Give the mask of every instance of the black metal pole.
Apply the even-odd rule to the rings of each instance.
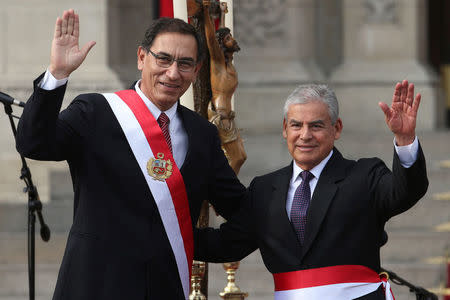
[[[40,233],[42,240],[46,242],[50,239],[50,229],[45,223],[42,214],[42,205],[37,190],[32,181],[32,178],[30,170],[23,155],[19,153],[22,163],[20,179],[24,181],[27,186],[23,191],[28,193],[28,228],[27,232],[28,240],[28,269],[29,291],[29,300],[35,300],[35,229],[36,217],[35,213],[37,213],[41,228]],[[12,108],[10,104],[4,104],[5,112],[9,118],[14,138],[15,140],[17,132],[12,113]]]
[[[409,291],[415,294],[417,300],[438,300],[438,297],[433,293],[421,287],[416,286],[410,283],[404,279],[400,277],[395,273],[391,271],[389,271],[383,268],[381,268],[381,272],[385,272],[389,275],[389,279],[394,283],[398,285],[403,285],[409,288]]]
[[[36,221],[34,213],[30,208],[28,211],[28,269],[29,275],[28,273],[29,279],[29,300],[35,300],[35,221]]]

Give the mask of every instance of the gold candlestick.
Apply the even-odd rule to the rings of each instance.
[[[201,282],[203,277],[205,273],[205,263],[203,262],[198,261],[194,261],[192,266],[191,287],[192,291],[190,295],[189,296],[189,300],[205,300],[207,299],[205,295],[201,292]]]
[[[248,293],[242,292],[239,287],[235,284],[235,275],[236,271],[239,267],[240,262],[232,262],[228,263],[224,263],[223,266],[228,276],[227,277],[228,282],[226,287],[225,287],[223,292],[220,293],[221,298],[229,300],[242,300],[248,297]]]

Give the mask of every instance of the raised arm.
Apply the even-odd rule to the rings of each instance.
[[[66,110],[59,114],[66,88],[66,84],[50,89],[45,89],[40,86],[45,75],[43,74],[34,81],[34,92],[28,100],[18,125],[16,140],[16,149],[25,156],[33,159],[46,160],[64,160],[77,154],[77,146],[81,141],[80,132],[86,129],[89,125],[86,118],[87,112],[92,110],[91,103],[85,99],[76,99]],[[56,79],[62,79],[68,77],[84,60],[90,49],[95,45],[94,41],[89,42],[80,50],[78,46],[79,34],[79,16],[71,9],[63,12],[62,17],[57,17],[52,44],[49,71]]]
[[[215,28],[213,23],[210,17],[209,10],[210,4],[210,0],[203,0],[203,12],[205,28],[205,34],[211,61],[212,61],[220,65],[225,65],[225,58],[223,52],[220,47],[216,39],[215,34]],[[211,68],[214,68],[214,63],[211,63]]]
[[[391,217],[405,211],[411,207],[426,193],[428,186],[425,158],[419,143],[418,145],[417,157],[411,166],[405,167],[401,161],[400,154],[396,151],[394,154],[392,173],[385,167],[374,168],[374,172],[376,180],[374,191],[375,198],[378,199],[377,204],[379,210],[385,221]],[[406,80],[396,84],[390,108],[386,103],[380,102],[379,105],[385,115],[386,123],[390,130],[394,133],[397,146],[404,146],[412,144],[414,142],[416,135],[415,131],[416,125],[417,114],[421,99],[421,94],[414,95],[414,85]]]
[[[62,17],[58,17],[56,21],[51,49],[51,53],[49,70],[56,79],[60,79],[68,77],[75,70],[79,67],[86,57],[91,48],[95,45],[94,41],[87,42],[80,50],[79,45],[79,17],[72,8],[68,10],[64,11]]]
[[[417,114],[420,103],[421,97],[420,93],[414,97],[414,84],[408,84],[408,80],[403,80],[403,82],[396,84],[392,100],[391,108],[385,102],[379,102],[379,105],[385,115],[386,123],[390,130],[394,133],[397,145],[402,146],[411,144],[414,140],[416,135],[415,132]]]

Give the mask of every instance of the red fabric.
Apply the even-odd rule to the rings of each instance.
[[[450,263],[448,260],[447,263],[447,282],[446,287],[449,288],[450,288]],[[444,300],[450,300],[450,295],[445,295],[444,298]]]
[[[343,283],[351,283],[355,282],[374,283],[381,282],[379,275],[371,269],[360,265],[344,265],[340,266],[336,266],[319,268],[273,274],[275,286],[275,291],[279,291],[297,289]]]
[[[159,0],[159,17],[168,17],[172,18],[174,17],[173,4],[173,0]],[[178,1],[180,0],[176,0]]]
[[[184,181],[180,172],[175,163],[174,159],[160,127],[154,117],[138,94],[133,90],[123,90],[116,93],[127,105],[131,109],[142,129],[145,135],[155,158],[157,153],[162,152],[166,160],[169,159],[173,162],[173,172],[170,177],[166,179],[166,183],[169,189],[175,209],[186,254],[189,272],[189,278],[191,278],[192,263],[194,250],[193,247],[193,235],[191,218],[187,195]]]
[[[172,153],[173,153],[172,148],[171,140],[170,136],[169,127],[170,120],[167,115],[163,112],[162,112],[157,120],[158,123],[161,129],[169,148]]]
[[[219,29],[220,22],[220,18],[218,18],[214,20],[215,26],[216,31],[218,29]]]

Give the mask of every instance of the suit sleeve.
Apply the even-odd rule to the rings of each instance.
[[[221,147],[220,139],[216,128],[213,126],[213,141],[211,146],[213,155],[211,156],[213,160],[211,164],[214,167],[210,169],[209,179],[210,177],[210,183],[208,189],[209,201],[214,207],[218,213],[226,219],[228,219],[239,210],[246,196],[246,188],[241,184],[233,170],[230,166]]]
[[[41,89],[38,85],[43,76],[43,74],[34,81],[34,92],[28,100],[18,124],[16,140],[16,147],[19,152],[26,157],[38,160],[53,160],[58,161],[67,159],[77,154],[77,148],[81,142],[80,134],[81,128],[87,126],[86,121],[83,116],[83,111],[86,111],[86,104],[81,101],[74,101],[67,109],[60,113],[59,112],[61,108],[66,88],[66,84],[53,90],[47,90]]]
[[[208,228],[198,229],[194,229],[194,235],[195,249],[194,258],[198,260],[210,262],[224,262],[237,261],[241,260],[258,248],[257,243],[256,232],[254,228],[253,213],[253,201],[252,196],[253,182],[250,186],[248,195],[238,212],[231,217],[230,220],[222,224],[219,229]]]
[[[407,210],[417,203],[426,193],[428,186],[428,182],[425,158],[421,147],[419,143],[418,155],[417,159],[411,167],[407,168],[403,167],[395,150],[392,169],[392,173],[385,167],[383,168],[379,167],[374,169],[372,176],[374,184],[371,188],[371,192],[375,195],[375,205],[380,217],[385,222],[392,217],[401,213]]]

